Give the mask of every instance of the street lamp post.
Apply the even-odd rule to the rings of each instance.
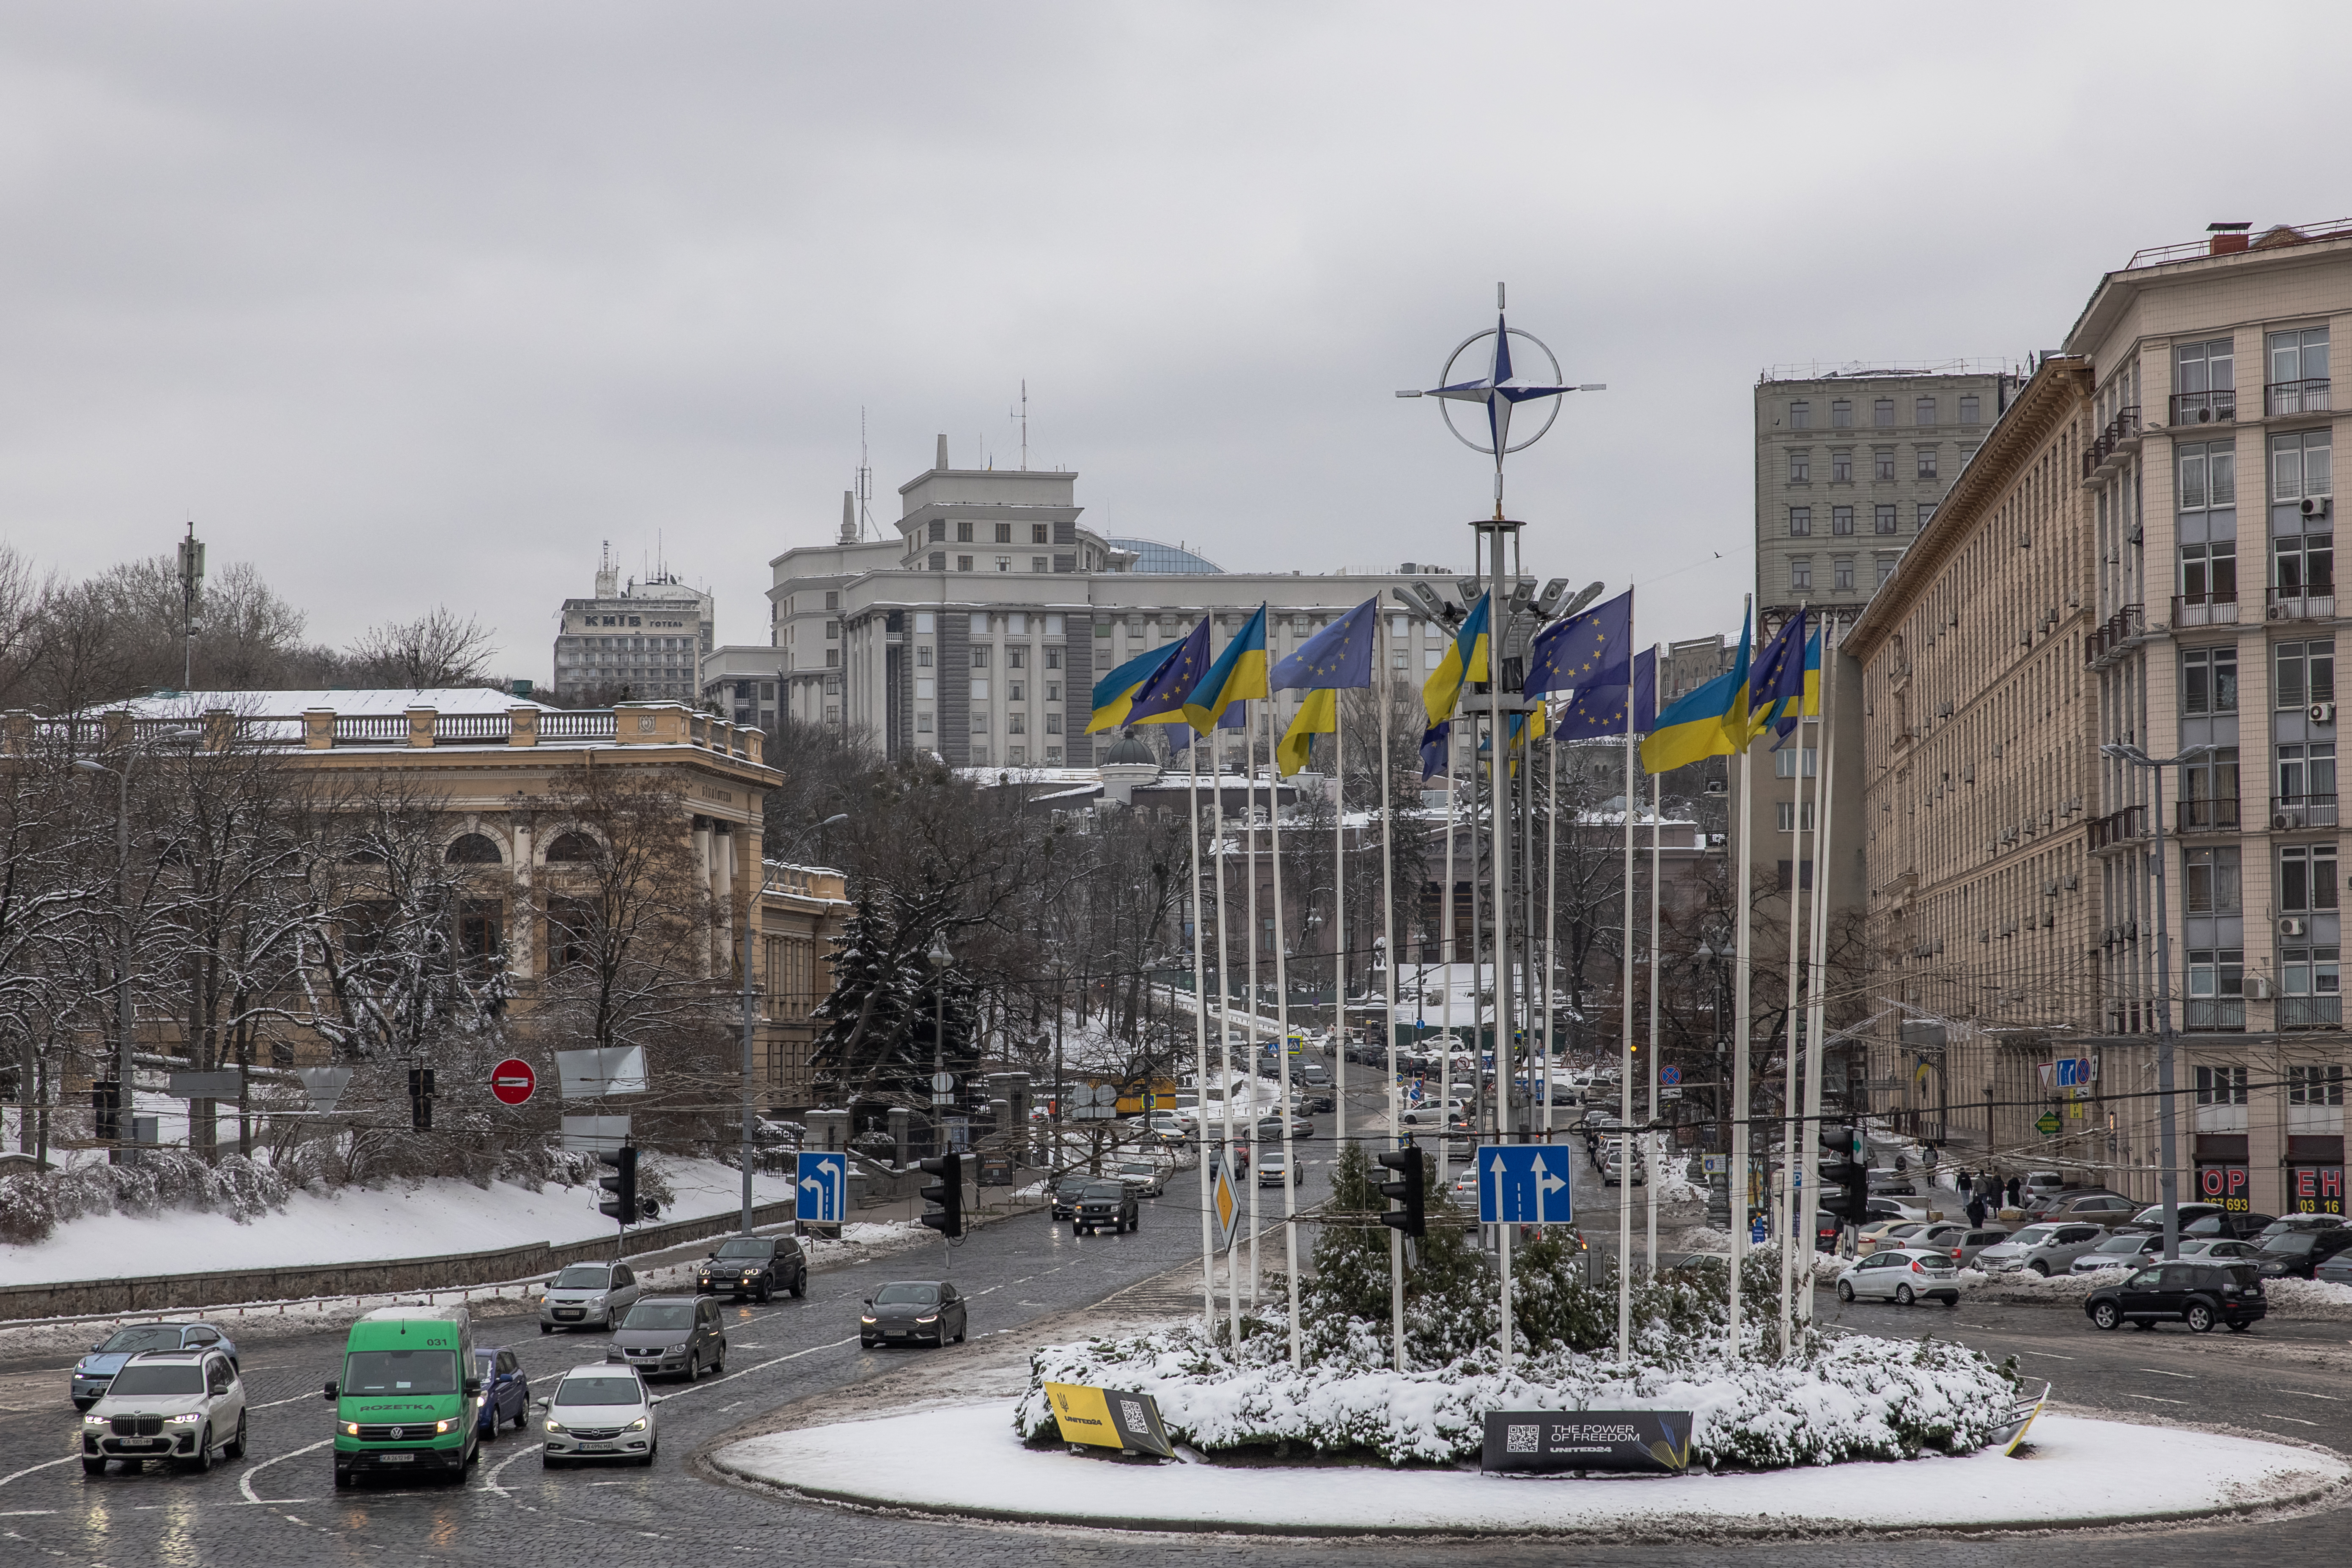
[[[119,785],[116,883],[119,951],[116,986],[117,1025],[117,1073],[116,1138],[111,1158],[115,1164],[126,1163],[135,1137],[132,1017],[131,984],[131,945],[128,883],[128,784],[130,755],[126,754],[121,767],[110,767],[89,759],[77,759],[73,765],[79,771],[114,774]]]
[[[2178,1258],[2179,1239],[2177,1182],[2177,1139],[2175,1124],[2175,1047],[2169,1005],[2168,903],[2162,788],[2162,770],[2195,760],[2216,750],[2211,744],[2193,746],[2169,759],[2153,759],[2140,747],[2122,742],[2102,744],[2101,754],[2132,766],[2149,769],[2151,776],[2157,960],[2158,1076],[2159,1115],[2159,1196],[2163,1210],[2163,1258],[2169,1262]]]
[[[935,1010],[934,1050],[930,1100],[933,1124],[933,1153],[944,1154],[944,1118],[941,1112],[947,1098],[940,1086],[944,1079],[944,994],[945,974],[953,960],[942,932],[936,933],[926,956],[934,974]]]

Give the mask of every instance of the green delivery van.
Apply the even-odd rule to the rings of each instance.
[[[481,1383],[475,1371],[469,1312],[463,1307],[394,1306],[367,1312],[349,1331],[341,1377],[324,1384],[324,1397],[335,1406],[333,1442],[335,1485],[349,1488],[361,1473],[404,1474],[429,1470],[458,1481],[477,1457]]]

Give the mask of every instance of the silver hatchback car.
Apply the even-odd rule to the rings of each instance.
[[[623,1262],[573,1264],[560,1271],[545,1288],[540,1306],[539,1324],[541,1334],[574,1328],[613,1329],[643,1292],[632,1268]]]
[[[2106,1233],[2102,1227],[2087,1224],[2029,1224],[2004,1242],[1983,1249],[1976,1258],[1976,1267],[1990,1275],[2030,1271],[2042,1277],[2068,1272],[2074,1259],[2097,1245]]]

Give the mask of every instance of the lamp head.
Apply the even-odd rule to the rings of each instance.
[[[944,940],[944,933],[935,933],[933,941],[926,955],[929,963],[936,970],[943,970],[952,963],[952,955]]]

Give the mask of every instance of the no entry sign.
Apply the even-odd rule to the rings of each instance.
[[[496,1065],[490,1073],[490,1089],[495,1098],[502,1103],[519,1107],[530,1098],[535,1089],[535,1071],[528,1063],[519,1058],[508,1058]]]

